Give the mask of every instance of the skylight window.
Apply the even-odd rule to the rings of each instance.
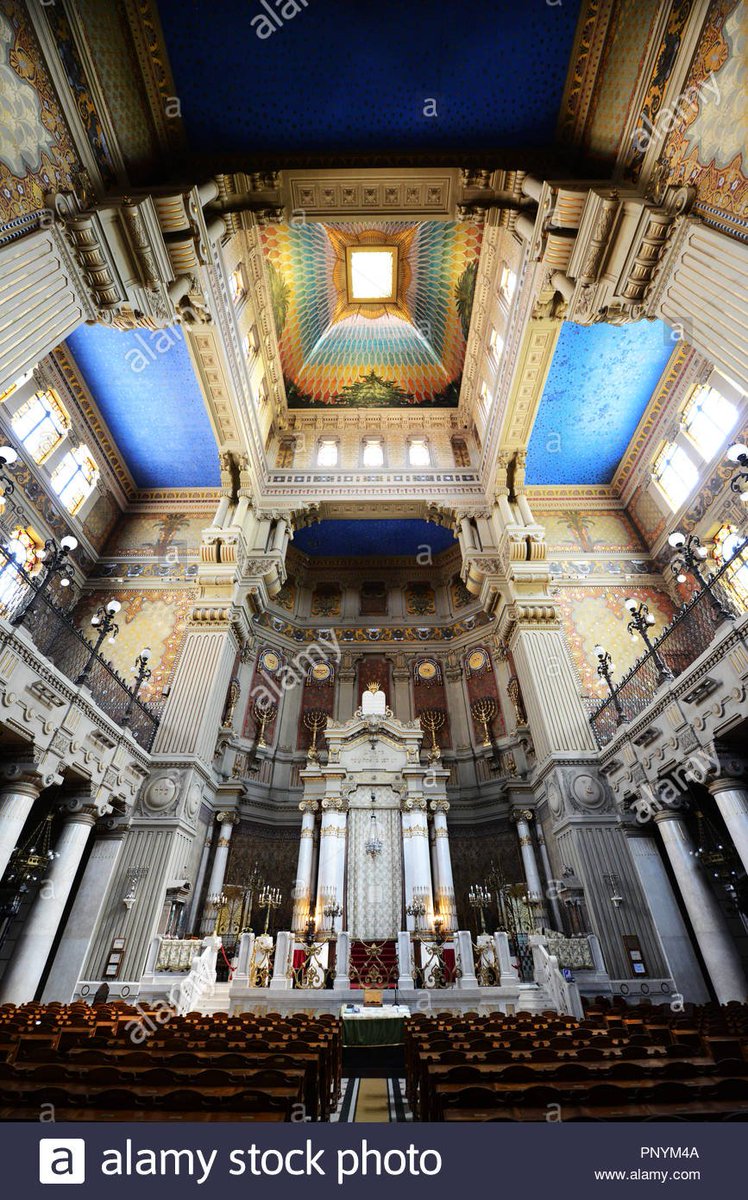
[[[349,302],[394,302],[397,294],[397,251],[395,247],[374,247],[348,246],[347,251],[348,287]]]
[[[712,459],[736,424],[738,416],[738,408],[714,388],[706,384],[697,388],[684,413],[684,423],[686,431],[697,449],[708,462]]]
[[[699,475],[698,468],[687,452],[677,443],[671,443],[664,448],[654,468],[654,476],[672,510],[678,510],[698,483]]]

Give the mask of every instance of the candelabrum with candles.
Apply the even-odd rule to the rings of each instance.
[[[257,748],[262,749],[266,748],[265,733],[266,726],[272,721],[277,712],[277,705],[271,701],[258,698],[253,702],[252,711],[257,727]]]
[[[482,745],[485,748],[491,748],[490,724],[496,714],[497,709],[496,702],[492,697],[484,697],[474,701],[471,705],[471,712],[475,720],[483,725],[484,737]]]
[[[318,759],[317,742],[317,734],[326,727],[328,720],[328,714],[321,710],[309,709],[304,711],[303,718],[303,722],[305,726],[312,734],[312,739],[311,744],[308,750],[308,759],[313,762]]]
[[[428,889],[422,888],[414,887],[412,891],[411,902],[406,908],[406,914],[413,918],[415,932],[419,932],[421,928],[421,923],[426,917],[428,913]]]
[[[279,907],[282,902],[282,894],[280,889],[266,886],[261,891],[258,899],[259,907],[266,909],[266,917],[265,921],[264,934],[267,935],[269,930],[270,917],[271,911]]]
[[[441,751],[436,736],[437,731],[445,724],[446,715],[442,710],[436,709],[426,709],[419,714],[420,723],[422,728],[431,735],[432,743],[428,751],[429,759],[434,760],[439,758]]]
[[[468,902],[470,906],[479,913],[480,921],[481,933],[487,933],[485,918],[485,909],[490,906],[491,900],[491,894],[487,887],[480,885],[474,885],[470,887],[468,894]]]

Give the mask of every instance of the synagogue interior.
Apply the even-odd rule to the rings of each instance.
[[[0,0],[0,1118],[35,1121],[46,1103],[61,1122],[139,1119],[146,1113],[196,1121],[533,1121],[562,1104],[565,1120],[745,1119],[748,1112],[748,200],[745,146],[746,0],[564,0],[563,4],[458,3],[122,0]]]

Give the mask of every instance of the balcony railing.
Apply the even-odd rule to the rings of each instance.
[[[127,728],[136,742],[148,752],[152,747],[158,726],[158,719],[148,706],[139,700],[116,670],[98,654],[92,655],[92,646],[72,623],[71,619],[8,554],[4,547],[0,546],[0,616],[11,623],[19,623],[23,613],[22,626],[29,634],[40,653],[71,680],[76,680],[88,665],[86,685],[98,707],[119,725]]]
[[[631,721],[645,710],[664,681],[658,659],[662,661],[676,679],[711,645],[717,632],[730,618],[720,613],[720,609],[737,617],[738,611],[729,599],[724,585],[746,559],[747,541],[732,556],[709,580],[707,587],[699,592],[676,613],[675,617],[652,646],[632,667],[615,687],[613,693],[601,703],[585,698],[592,730],[599,746],[603,747],[613,739],[621,726]]]

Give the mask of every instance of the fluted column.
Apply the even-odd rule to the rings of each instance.
[[[223,887],[228,859],[231,839],[235,825],[239,824],[239,815],[232,812],[219,812],[216,817],[220,825],[219,837],[217,842],[206,895],[206,907],[215,903],[215,898],[221,895]]]
[[[315,914],[318,928],[323,928],[325,923],[324,908],[328,901],[337,902],[341,907],[345,907],[344,885],[345,877],[347,826],[347,801],[340,797],[327,797],[321,801],[322,812],[319,845],[319,853],[316,910]]]
[[[42,780],[31,772],[27,772],[21,767],[14,766],[5,769],[15,777],[0,785],[0,879],[4,873],[13,851],[18,844],[22,830],[42,789]]]
[[[672,810],[664,810],[654,815],[654,819],[662,837],[687,912],[718,1001],[723,1004],[733,1000],[745,1001],[748,995],[748,988],[740,959],[718,903],[694,855],[696,849],[683,817]]]
[[[718,777],[707,784],[708,790],[715,800],[731,838],[747,873],[748,871],[748,789],[736,780],[729,777]]]
[[[529,623],[516,628],[511,647],[538,761],[542,763],[550,754],[559,751],[597,751],[585,711],[579,697],[579,684],[562,631],[554,626],[555,612],[550,605],[545,624],[541,612],[535,625]]]
[[[0,1000],[4,1003],[21,1004],[34,998],[41,979],[89,837],[99,812],[95,806],[88,803],[73,802],[67,807],[68,813],[62,831],[54,848],[57,854],[43,883],[21,932],[16,948],[0,988]]]
[[[214,826],[211,821],[206,830],[197,875],[194,887],[194,892],[186,927],[189,931],[196,932],[195,927],[199,921],[202,891],[206,876],[208,863],[214,835]]]
[[[421,924],[422,928],[431,924],[433,917],[434,907],[426,807],[426,800],[422,797],[408,797],[403,801],[402,814],[403,863],[405,901],[406,909],[416,896],[424,900],[426,911]],[[406,928],[415,929],[416,925],[415,918],[406,914]]]
[[[446,927],[453,930],[457,928],[457,917],[454,885],[446,814],[450,807],[449,802],[445,799],[431,801],[430,807],[433,814],[435,881],[434,879],[435,906]]]
[[[316,801],[307,798],[298,805],[302,815],[297,871],[294,889],[294,904],[292,922],[292,930],[302,930],[305,926],[312,903],[312,879],[315,825],[315,814],[319,807]]]
[[[95,830],[95,839],[70,913],[42,994],[42,1000],[46,1003],[53,1001],[70,1003],[81,974],[91,940],[94,934],[124,842],[128,827],[127,822],[113,817],[107,817],[97,823]],[[115,896],[112,903],[122,903],[121,897]]]

